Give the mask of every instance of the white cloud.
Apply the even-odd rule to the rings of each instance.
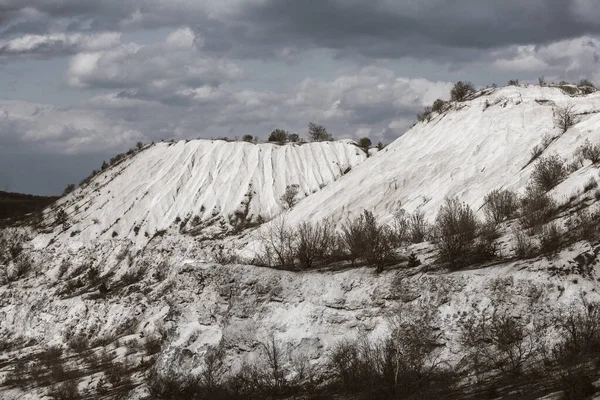
[[[541,76],[544,74],[561,76],[567,79],[577,80],[584,77],[600,79],[599,65],[600,61],[600,39],[585,36],[583,37],[560,41],[543,46],[512,46],[506,49],[497,51],[491,54],[492,65],[498,69],[518,72],[520,71],[539,72]]]
[[[110,88],[128,90],[123,93],[129,96],[157,100],[166,102],[177,101],[179,93],[207,86],[216,86],[224,82],[242,80],[244,71],[233,62],[223,59],[205,56],[200,49],[201,43],[189,28],[173,31],[164,41],[150,45],[124,44],[114,48],[93,52],[77,54],[70,61],[67,76],[68,83],[73,86],[83,88]]]
[[[22,56],[27,55],[50,56],[56,56],[108,49],[119,45],[121,34],[114,32],[104,32],[106,33],[93,34],[89,35],[77,33],[68,34],[64,33],[51,33],[43,35],[28,35],[7,40],[0,41],[0,56]]]
[[[170,92],[173,102],[185,103],[186,107],[176,107],[164,102],[132,96],[118,92],[108,95],[99,95],[74,107],[57,107],[21,102],[0,102],[0,145],[36,149],[54,153],[119,152],[131,147],[136,141],[157,141],[162,139],[207,138],[225,136],[240,137],[248,133],[264,138],[276,127],[305,134],[308,121],[323,123],[336,138],[355,138],[370,136],[374,143],[380,140],[388,142],[401,135],[421,108],[439,97],[446,99],[451,83],[397,77],[392,71],[380,68],[365,68],[359,70],[342,72],[333,80],[305,80],[281,93],[236,88],[228,84],[217,86],[206,85]],[[89,55],[75,69],[82,71],[99,69],[102,62]]]

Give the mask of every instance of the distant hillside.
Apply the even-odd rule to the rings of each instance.
[[[0,191],[0,225],[7,222],[6,220],[14,221],[19,219],[27,214],[37,211],[41,211],[60,197],[54,196],[40,196],[25,194]]]

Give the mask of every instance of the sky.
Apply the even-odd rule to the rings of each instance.
[[[68,183],[77,183],[105,160],[134,146],[136,142],[222,137],[239,138],[248,133],[265,140],[275,128],[306,135],[308,122],[322,123],[335,138],[370,137],[373,142],[390,143],[413,125],[417,112],[437,99],[447,99],[454,81],[470,81],[477,87],[506,84],[509,78],[535,84],[542,75],[548,82],[566,80],[574,83],[584,78],[600,84],[600,2],[594,0],[132,0],[0,0],[0,190],[40,194],[60,194]]]

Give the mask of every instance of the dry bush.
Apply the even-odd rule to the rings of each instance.
[[[77,352],[82,352],[89,349],[90,348],[90,344],[88,338],[84,335],[80,334],[73,337],[68,341],[68,347],[74,351]]]
[[[151,336],[147,336],[144,342],[144,347],[148,355],[152,355],[160,352],[162,348],[162,339],[157,335],[149,335]]]
[[[258,240],[260,244],[260,249],[257,253],[255,263],[260,265],[294,267],[293,242],[294,240],[292,230],[288,227],[284,216],[283,216],[272,221],[263,229],[258,230]]]
[[[381,272],[385,265],[396,260],[395,253],[396,235],[389,227],[378,224],[373,214],[369,210],[364,210],[363,214],[350,223],[343,226],[342,241],[343,245],[353,261],[357,259],[363,259],[368,265],[376,267],[377,271]]]
[[[105,376],[108,382],[114,387],[121,385],[127,385],[131,383],[131,379],[129,375],[129,366],[127,361],[121,362],[116,362],[113,360],[109,368],[105,372]]]
[[[326,259],[337,245],[336,240],[336,235],[333,226],[328,219],[321,222],[313,224],[309,222],[305,222],[301,224],[295,229],[293,234],[294,238],[294,255],[298,260],[301,266],[306,269],[313,267],[316,261]]]
[[[526,188],[524,196],[520,200],[521,206],[521,210],[520,222],[526,229],[533,228],[546,223],[553,217],[556,212],[556,203],[554,199],[536,186],[528,185]]]
[[[517,195],[512,191],[495,189],[487,194],[484,199],[484,212],[488,220],[498,223],[511,218],[518,211],[519,204]]]
[[[429,121],[431,120],[432,108],[433,107],[427,106],[422,110],[422,111],[417,114],[417,120],[420,122]]]
[[[396,322],[390,335],[379,340],[370,341],[365,338],[361,340],[345,340],[337,343],[330,351],[328,365],[333,373],[336,384],[344,391],[363,394],[367,398],[411,398],[411,396],[422,396],[426,393],[432,398],[436,398],[431,389],[442,389],[443,378],[448,376],[448,371],[440,361],[441,348],[439,342],[441,334],[427,316],[417,316],[408,322]]]
[[[583,240],[590,242],[595,242],[598,238],[600,226],[600,212],[597,211],[591,212],[587,208],[580,210],[569,218],[566,222],[566,230],[572,242]]]
[[[15,231],[7,230],[0,230],[0,264],[5,264],[12,260],[17,258],[22,252],[26,241],[30,240],[26,234]]]
[[[574,304],[566,311],[561,311],[553,319],[554,326],[558,328],[561,340],[555,347],[553,352],[556,360],[564,367],[571,367],[600,354],[600,303],[594,303],[587,301],[582,295],[581,300],[581,304]]]
[[[391,228],[394,235],[395,236],[396,246],[399,247],[408,242],[413,243],[420,243],[427,239],[429,236],[431,229],[422,211],[418,210],[412,214],[407,213],[404,209],[400,209],[394,213],[394,219]]]
[[[537,253],[537,249],[534,244],[530,237],[524,232],[520,229],[513,229],[513,247],[512,249],[516,257],[520,259],[524,259],[534,257]]]
[[[578,122],[578,118],[574,111],[574,105],[568,105],[564,107],[559,107],[556,111],[554,119],[556,125],[560,128],[563,133],[573,126]]]
[[[577,148],[575,152],[575,155],[590,161],[594,164],[598,163],[600,160],[600,145],[596,144],[597,145],[592,145],[588,138],[584,143]]]
[[[310,122],[308,126],[308,137],[311,142],[332,141],[334,140],[333,136],[327,132],[326,128],[322,125],[317,124],[312,122]]]
[[[450,264],[452,268],[458,268],[466,261],[471,254],[478,227],[478,222],[472,210],[466,203],[462,203],[456,198],[446,198],[445,202],[439,209],[435,225],[435,237],[434,241],[439,253],[440,259]]]
[[[411,214],[408,218],[408,232],[409,240],[413,243],[420,243],[428,239],[431,231],[431,227],[428,221],[426,220],[425,215],[422,211],[418,210]]]
[[[60,384],[53,386],[49,391],[48,395],[57,400],[71,400],[78,399],[80,395],[78,388],[78,384],[76,380],[68,380]]]
[[[436,99],[438,100],[435,100],[432,106],[432,111],[435,112],[442,113],[446,105],[446,102],[440,99]]]
[[[567,171],[563,161],[558,155],[553,155],[547,157],[541,158],[536,164],[532,173],[531,178],[533,184],[538,190],[549,191],[567,177]]]
[[[120,281],[124,286],[128,286],[139,282],[143,280],[145,275],[147,266],[145,264],[141,264],[136,267],[130,268],[122,275]]]
[[[451,90],[451,101],[457,101],[459,102],[465,100],[468,95],[472,94],[475,90],[473,85],[469,82],[460,81],[455,84]]]
[[[346,391],[350,391],[361,386],[361,380],[362,371],[361,361],[359,355],[359,348],[357,342],[353,341],[343,340],[334,345],[331,349],[328,356],[329,362],[329,366],[338,381]]]
[[[559,252],[563,244],[563,239],[564,233],[563,229],[559,227],[557,223],[550,223],[542,228],[540,235],[540,250],[542,254],[547,255],[553,255]]]
[[[490,314],[485,312],[479,315],[470,315],[459,322],[460,334],[460,342],[463,347],[470,369],[478,376],[491,370],[496,370],[511,376],[520,376],[528,362],[538,353],[539,344],[533,330],[520,320],[507,314],[494,311]]]
[[[280,197],[281,200],[288,209],[290,209],[296,204],[298,200],[297,197],[299,193],[299,185],[297,184],[293,184],[291,185],[287,185],[284,194]]]
[[[13,260],[13,268],[9,272],[8,276],[7,276],[9,280],[14,281],[25,277],[32,271],[34,266],[32,258],[26,255],[22,254],[20,256]]]

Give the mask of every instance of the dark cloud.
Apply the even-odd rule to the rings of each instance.
[[[386,58],[413,57],[459,59],[475,58],[482,50],[512,45],[535,44],[541,45],[560,40],[600,33],[600,7],[592,0],[509,0],[505,1],[453,0],[406,1],[386,0],[353,1],[341,0],[267,0],[263,1],[239,0],[225,3],[220,0],[197,1],[193,0],[170,1],[112,0],[90,2],[77,0],[15,0],[6,2],[0,9],[6,34],[31,29],[31,33],[39,33],[39,26],[62,26],[65,31],[95,31],[167,27],[192,26],[204,39],[204,51],[242,58],[261,58],[278,55],[285,48],[305,49],[314,48],[333,49],[341,55]],[[26,23],[25,14],[33,15],[38,21],[36,25]]]

